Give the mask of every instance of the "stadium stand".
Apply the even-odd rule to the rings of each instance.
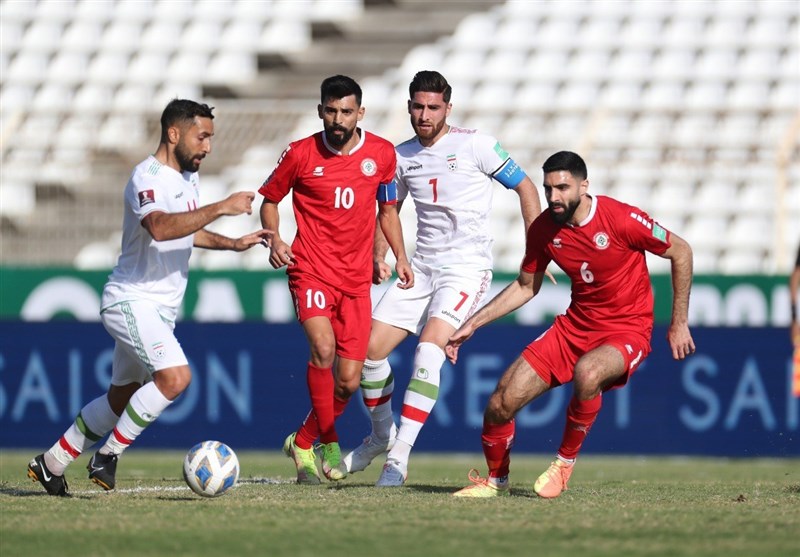
[[[572,149],[584,154],[591,172],[592,190],[637,204],[686,237],[695,248],[698,273],[785,273],[800,231],[800,4],[791,0],[572,1],[541,0],[418,2],[407,0],[195,0],[37,1],[4,0],[0,5],[0,224],[3,264],[74,264],[83,268],[107,268],[119,245],[120,192],[131,166],[157,143],[156,115],[170,97],[181,96],[206,100],[217,107],[217,136],[213,155],[203,163],[203,196],[210,202],[238,189],[255,189],[269,173],[286,143],[320,127],[314,112],[319,79],[336,71],[354,76],[364,86],[365,127],[399,143],[410,135],[405,106],[407,82],[418,69],[440,69],[454,85],[452,124],[479,127],[495,135],[538,183],[540,163],[555,150]],[[516,270],[523,247],[523,235],[499,232],[521,229],[515,198],[497,190],[496,255],[499,270]],[[194,266],[264,268],[261,259],[198,253]],[[258,225],[255,217],[218,224],[233,234]],[[413,244],[414,221],[411,206],[402,212],[408,243]],[[281,216],[288,231],[294,225],[290,209]],[[663,272],[669,267],[656,258],[653,268]]]

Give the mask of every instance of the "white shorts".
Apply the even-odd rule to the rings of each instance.
[[[443,320],[458,329],[468,317],[477,310],[490,288],[492,277],[492,270],[478,270],[449,268],[435,269],[412,259],[412,266],[415,278],[414,286],[409,290],[398,289],[399,279],[389,287],[373,310],[373,319],[406,330],[418,336],[429,319],[435,317]]]
[[[123,386],[134,382],[144,383],[151,379],[153,372],[176,366],[188,365],[187,359],[173,332],[175,323],[161,317],[157,306],[147,301],[136,300],[118,303],[101,311],[101,318],[103,325],[115,341],[111,385]]]

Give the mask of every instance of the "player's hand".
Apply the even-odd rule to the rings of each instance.
[[[459,347],[474,334],[475,330],[469,320],[457,330],[450,337],[445,347],[445,353],[449,361],[453,364],[457,362]]]
[[[790,331],[790,337],[795,348],[800,348],[800,322],[794,321],[791,326]]]
[[[222,201],[222,210],[224,215],[232,216],[244,213],[248,214],[252,214],[252,203],[255,197],[255,192],[242,191],[231,194],[229,197]]]
[[[383,260],[377,260],[377,259],[373,261],[373,283],[378,285],[392,277],[392,271],[389,265]]]
[[[269,240],[274,236],[274,231],[267,229],[262,229],[234,240],[234,246],[233,250],[239,252],[244,251],[255,245],[263,245],[267,248]]]
[[[549,270],[545,270],[545,275],[555,286],[557,283],[557,282],[554,276]]]
[[[400,282],[397,286],[402,289],[411,289],[414,285],[414,274],[410,264],[407,260],[403,260],[396,263],[395,269],[398,275]]]
[[[277,269],[287,265],[293,265],[295,262],[291,247],[280,239],[274,236],[272,237],[269,261],[273,268]]]
[[[667,332],[667,340],[672,351],[673,358],[677,360],[682,360],[689,356],[695,352],[695,345],[689,330],[688,325],[684,323],[680,324],[671,323]]]

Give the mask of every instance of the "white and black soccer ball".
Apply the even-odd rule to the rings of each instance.
[[[216,441],[204,441],[191,448],[184,458],[183,467],[183,476],[188,486],[197,494],[204,497],[217,497],[227,492],[236,485],[240,470],[238,458],[232,449],[222,442]]]

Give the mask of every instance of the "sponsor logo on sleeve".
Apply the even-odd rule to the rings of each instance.
[[[666,242],[667,232],[665,229],[658,224],[654,222],[652,231],[653,237],[663,242]]]
[[[509,154],[506,152],[498,141],[494,146],[494,150],[498,156],[499,157],[504,160],[508,158],[509,158]]]
[[[138,191],[138,195],[140,207],[144,207],[144,206],[155,202],[154,195],[154,190],[144,190],[139,192]]]

